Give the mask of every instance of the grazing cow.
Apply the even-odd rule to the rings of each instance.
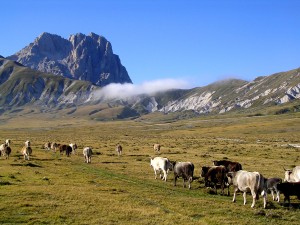
[[[7,144],[5,143],[3,144],[1,144],[0,147],[0,156],[3,154],[4,150],[7,146]]]
[[[284,193],[284,204],[286,200],[287,200],[290,206],[290,196],[297,196],[297,197],[300,201],[300,182],[284,182],[282,183],[277,184],[277,188],[283,195]]]
[[[25,160],[30,160],[30,157],[32,153],[32,150],[30,146],[29,147],[25,146],[24,146],[21,151],[22,155],[23,153],[24,159]]]
[[[72,151],[72,148],[68,145],[59,145],[59,149],[61,154],[64,152],[66,152],[66,155],[69,157]]]
[[[176,184],[177,178],[182,177],[183,179],[183,187],[187,186],[185,184],[186,181],[190,182],[189,183],[189,189],[191,189],[191,182],[193,181],[194,165],[193,163],[189,162],[175,162],[173,163],[174,177],[174,186],[176,186]]]
[[[78,147],[76,143],[72,143],[68,145],[72,148],[72,153],[75,154],[76,154],[76,150]]]
[[[122,153],[122,147],[119,143],[116,147],[116,151],[119,157]]]
[[[225,167],[228,173],[229,172],[236,172],[240,170],[242,170],[242,165],[240,163],[236,162],[234,162],[226,160],[218,160],[220,161],[215,160],[214,162],[213,160],[213,164],[216,166],[221,166],[221,165],[225,166]]]
[[[292,169],[285,169],[285,177],[284,182],[299,182],[300,180],[300,166],[297,166]]]
[[[85,147],[83,150],[83,153],[85,160],[86,163],[91,163],[92,151],[93,150],[89,147]]]
[[[153,147],[155,152],[160,153],[160,151],[161,145],[159,144],[154,144]]]
[[[44,145],[44,149],[46,150],[50,150],[51,148],[51,143],[50,142],[46,142]]]
[[[61,145],[54,142],[52,143],[51,144],[51,149],[53,152],[57,152],[56,151],[59,147]]]
[[[150,158],[150,166],[154,168],[153,169],[155,174],[155,179],[157,179],[157,171],[159,172],[160,176],[161,179],[165,181],[167,180],[167,175],[170,169],[171,171],[172,169],[172,164],[168,158],[159,157],[155,157],[154,159]],[[162,177],[161,171],[163,172],[163,176]]]
[[[269,189],[271,192],[273,201],[275,201],[275,200],[279,202],[280,200],[280,192],[277,187],[278,184],[282,182],[282,179],[280,178],[269,178],[265,180],[265,184],[268,191]],[[275,199],[274,192],[276,193],[276,197]]]
[[[266,198],[266,192],[265,179],[260,173],[256,172],[249,172],[244,170],[240,170],[236,172],[230,172],[226,175],[228,179],[228,184],[233,184],[234,188],[233,202],[237,201],[236,200],[236,192],[239,190],[243,192],[244,202],[244,206],[246,203],[246,195],[247,191],[251,191],[252,197],[253,197],[253,201],[251,207],[252,209],[255,205],[255,201],[259,198],[259,194],[260,192],[264,199],[264,208],[266,208],[267,201]]]
[[[215,188],[215,192],[217,195],[217,184],[220,184],[222,192],[223,195],[224,193],[225,184],[227,183],[226,170],[225,166],[214,166],[210,168],[205,175],[205,186],[211,186]],[[230,193],[229,190],[229,185],[227,185],[228,189],[227,192],[228,197]]]

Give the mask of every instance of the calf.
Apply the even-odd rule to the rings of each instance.
[[[213,164],[216,166],[221,166],[221,165],[225,166],[225,167],[228,173],[229,172],[236,172],[240,170],[242,170],[242,165],[240,163],[236,162],[234,162],[226,160],[218,160],[220,161],[215,160],[214,162],[213,160]]]
[[[89,147],[85,147],[83,150],[83,153],[85,160],[86,163],[91,163],[92,151],[93,150]]]
[[[279,202],[280,200],[280,192],[277,187],[278,184],[283,182],[281,178],[269,178],[265,180],[265,183],[267,190],[270,190],[272,195],[273,201],[275,201],[275,200]],[[276,193],[276,197],[275,199],[274,192]]]
[[[300,201],[300,182],[284,182],[282,183],[277,184],[277,188],[284,196],[284,204],[286,200],[287,200],[290,206],[290,196],[297,196],[297,197]]]
[[[264,208],[266,208],[267,201],[266,198],[266,192],[265,179],[260,173],[256,172],[250,172],[242,170],[240,170],[236,172],[231,172],[227,173],[228,183],[229,184],[233,184],[234,189],[233,202],[237,201],[236,200],[236,192],[239,190],[243,192],[244,204],[245,206],[246,202],[246,195],[247,191],[251,191],[252,197],[253,197],[253,201],[251,207],[252,209],[255,205],[255,202],[258,198],[260,192],[264,199]]]
[[[154,159],[150,158],[150,166],[154,168],[153,169],[155,174],[155,179],[157,179],[157,171],[159,172],[160,176],[161,179],[165,181],[167,180],[167,177],[169,170],[172,170],[172,165],[169,159],[167,158],[159,157],[155,157]],[[162,177],[161,171],[163,172],[163,176]]]
[[[177,178],[182,177],[183,179],[183,187],[187,186],[185,184],[186,181],[190,182],[189,183],[189,189],[191,189],[191,182],[193,181],[194,165],[193,163],[189,162],[175,162],[173,163],[174,177],[174,186],[176,186],[176,184]]]
[[[205,186],[212,186],[215,188],[215,192],[217,195],[217,184],[220,184],[221,186],[222,194],[224,194],[224,192],[225,184],[227,183],[226,170],[225,166],[214,166],[210,168],[209,169],[205,176]],[[227,185],[228,187],[227,194],[229,197],[229,185]]]

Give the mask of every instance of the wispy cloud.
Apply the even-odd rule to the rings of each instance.
[[[154,94],[158,92],[165,91],[172,89],[184,89],[189,87],[189,85],[187,81],[176,79],[164,79],[160,80],[148,81],[138,85],[126,83],[127,84],[119,84],[113,83],[106,86],[102,88],[94,93],[94,97],[98,99],[102,98],[107,99],[116,99],[114,98],[124,99],[130,97],[131,97],[142,94],[150,94],[148,95]]]

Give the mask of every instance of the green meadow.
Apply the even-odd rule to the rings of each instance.
[[[300,149],[288,145],[300,143],[300,113],[264,116],[211,116],[180,120],[165,120],[161,117],[145,116],[135,120],[102,122],[95,120],[66,117],[53,119],[44,115],[36,116],[25,115],[13,118],[0,118],[0,140],[12,139],[10,159],[0,158],[0,224],[248,224],[300,224],[300,201],[295,197],[291,197],[292,207],[283,204],[283,195],[281,195],[281,203],[273,202],[270,195],[268,195],[267,209],[263,209],[262,197],[258,200],[254,209],[250,208],[252,197],[247,194],[247,204],[243,205],[242,193],[238,193],[236,203],[232,203],[232,187],[230,196],[215,194],[204,186],[203,180],[199,176],[202,165],[212,165],[213,160],[227,159],[240,162],[245,170],[261,172],[265,177],[284,177],[284,168],[291,168],[296,165],[300,165]],[[171,171],[166,182],[154,178],[154,173],[150,165],[150,157],[158,156],[153,149],[153,143],[160,143],[162,146],[160,155],[176,161],[191,161],[195,164],[194,180],[191,190],[182,187],[182,178],[177,182],[177,186],[173,187],[173,175]],[[78,146],[77,153],[67,157],[51,151],[44,150],[42,146],[48,141],[64,144],[76,142]],[[26,141],[30,139],[33,151],[30,161],[25,161],[19,152]],[[85,164],[82,152],[82,148],[90,145],[93,149],[92,164]],[[123,155],[118,157],[114,147],[119,143],[123,146]]]

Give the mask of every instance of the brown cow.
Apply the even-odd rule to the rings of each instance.
[[[240,170],[242,170],[242,165],[240,163],[236,162],[234,162],[226,160],[214,160],[213,163],[215,166],[221,166],[221,165],[225,166],[227,172],[236,172]]]
[[[224,193],[225,184],[228,183],[226,175],[226,170],[225,166],[214,166],[210,168],[209,169],[205,176],[205,185],[206,187],[211,186],[209,187],[214,187],[215,191],[216,195],[217,193],[217,184],[221,184],[222,196]],[[228,189],[227,192],[228,197],[229,195],[229,185],[227,185]]]

